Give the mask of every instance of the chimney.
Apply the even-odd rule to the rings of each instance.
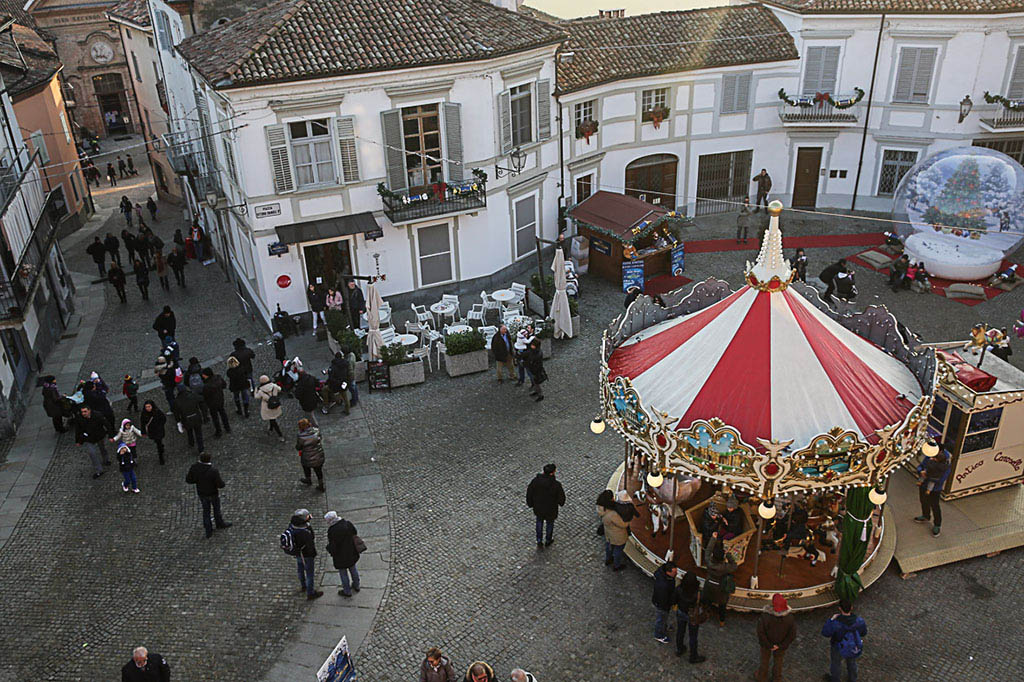
[[[613,9],[609,10],[599,10],[599,18],[606,19],[619,18],[623,18],[625,15],[625,9]]]
[[[516,12],[523,2],[523,0],[490,0],[492,5],[514,12]]]

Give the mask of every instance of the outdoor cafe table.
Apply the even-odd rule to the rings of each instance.
[[[440,301],[433,304],[428,308],[436,317],[437,320],[442,320],[445,316],[452,315],[455,311],[455,304],[449,301]]]
[[[471,331],[472,327],[470,325],[462,324],[448,326],[445,333],[449,334],[453,334],[466,332]]]
[[[399,342],[405,346],[410,346],[414,345],[419,341],[419,337],[414,334],[410,334],[401,334],[394,336],[395,340]]]

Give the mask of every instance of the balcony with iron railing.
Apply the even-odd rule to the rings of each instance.
[[[472,180],[460,183],[436,183],[418,192],[395,192],[388,189],[384,183],[380,183],[377,188],[382,200],[384,213],[393,224],[400,224],[425,219],[462,213],[475,212],[486,208],[486,175],[481,171],[475,170]]]
[[[0,216],[4,213],[9,203],[20,187],[27,172],[34,162],[39,152],[30,153],[25,145],[17,148],[17,157],[9,148],[0,152]]]
[[[61,215],[56,205],[58,193],[54,191],[49,193],[19,260],[11,270],[5,263],[4,272],[0,272],[0,322],[17,322],[24,319],[24,314],[30,305],[41,277],[51,250],[56,242]]]
[[[851,127],[857,125],[861,110],[860,97],[863,93],[859,91],[849,96],[830,98],[811,95],[787,98],[779,103],[779,115],[784,126],[836,127]]]
[[[997,109],[992,111],[992,115],[988,116],[983,115],[980,119],[980,127],[988,132],[1024,132],[1024,108],[1008,108],[1001,106]]]

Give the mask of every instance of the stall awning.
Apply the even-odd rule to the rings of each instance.
[[[568,211],[570,217],[624,242],[632,242],[637,236],[633,228],[655,224],[671,212],[666,209],[646,202],[632,196],[603,191],[598,191]]]
[[[281,243],[291,244],[322,240],[363,233],[372,233],[380,229],[370,211],[351,215],[320,219],[275,227],[279,239]]]

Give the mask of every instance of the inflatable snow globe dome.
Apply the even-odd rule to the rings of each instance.
[[[901,180],[895,195],[893,218],[902,223],[897,227],[911,261],[924,263],[928,272],[937,277],[960,281],[982,280],[999,271],[1004,258],[1015,250],[1024,238],[1024,168],[1009,156],[984,147],[968,146],[938,152],[914,166]]]

